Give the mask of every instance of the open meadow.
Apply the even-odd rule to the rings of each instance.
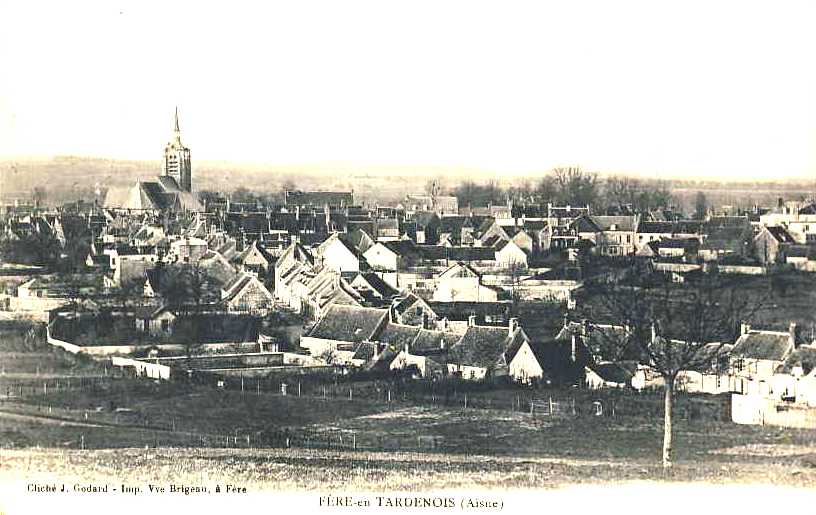
[[[581,389],[541,390],[507,389],[458,391],[447,398],[377,381],[331,384],[328,390],[305,385],[301,396],[293,386],[285,397],[277,384],[261,391],[260,383],[247,382],[243,390],[192,382],[160,382],[115,376],[106,366],[69,355],[26,338],[28,327],[5,327],[0,401],[0,481],[15,479],[52,480],[180,481],[189,483],[232,480],[257,490],[352,488],[358,490],[401,490],[422,491],[440,488],[548,488],[578,483],[612,483],[647,480],[816,486],[816,431],[737,425],[729,421],[727,399],[679,396],[676,427],[676,465],[668,477],[661,470],[659,456],[661,441],[660,396],[589,392]],[[549,414],[528,410],[530,399],[545,399],[562,408]],[[595,411],[595,401],[604,406],[602,415]]]

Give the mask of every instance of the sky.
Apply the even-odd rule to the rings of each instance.
[[[509,174],[532,173],[563,165],[579,165],[588,170],[656,177],[755,179],[816,177],[816,67],[811,56],[816,46],[816,1],[539,1],[353,0],[269,2],[160,2],[120,0],[56,2],[0,1],[0,157],[80,155],[128,159],[158,159],[171,135],[173,109],[178,106],[183,140],[196,160],[259,162],[281,165],[342,162],[363,167],[378,165],[463,167]]]

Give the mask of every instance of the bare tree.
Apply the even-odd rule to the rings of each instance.
[[[594,303],[582,306],[583,316],[592,323],[610,320],[624,328],[623,332],[598,332],[602,348],[589,351],[603,355],[605,359],[635,358],[653,368],[664,380],[664,431],[662,461],[664,468],[671,468],[673,443],[673,405],[676,379],[681,371],[706,368],[712,355],[718,355],[723,345],[734,340],[738,332],[739,322],[752,318],[762,307],[765,294],[749,295],[744,290],[744,281],[709,272],[683,284],[673,284],[661,274],[645,269],[634,269],[625,280],[588,284],[586,293]]]

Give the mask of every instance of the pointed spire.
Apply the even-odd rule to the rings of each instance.
[[[174,131],[177,133],[179,133],[180,132],[178,118],[178,110],[177,105],[175,109]]]

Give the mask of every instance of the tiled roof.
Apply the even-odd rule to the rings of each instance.
[[[460,340],[462,335],[456,333],[436,330],[424,329],[420,329],[416,337],[411,346],[411,353],[420,355],[444,353]]]
[[[410,326],[392,323],[388,322],[385,326],[379,333],[373,337],[374,340],[394,346],[397,349],[402,349],[404,346],[412,344],[416,338],[421,328],[416,326]]]
[[[780,243],[795,243],[795,240],[785,228],[780,226],[770,226],[765,228],[770,235]]]
[[[608,362],[602,362],[604,363],[592,364],[588,367],[605,381],[610,383],[629,384],[633,376],[633,373],[625,367],[618,363]]]
[[[461,365],[487,368],[500,364],[504,354],[510,342],[510,336],[507,327],[494,327],[470,326],[457,344],[452,347],[448,355],[450,362]]]
[[[642,221],[638,224],[637,231],[638,233],[661,234],[672,234],[675,230],[675,224],[671,222],[661,221]]]
[[[783,361],[793,348],[789,333],[762,331],[751,331],[739,337],[731,352],[733,356],[752,359]]]
[[[380,309],[338,305],[331,306],[309,333],[309,337],[358,343],[369,339],[374,335],[375,331],[385,320],[388,315],[387,309]]]

